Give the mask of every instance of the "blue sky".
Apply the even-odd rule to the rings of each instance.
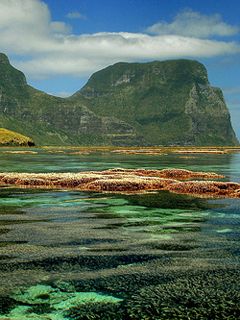
[[[82,86],[93,72],[118,61],[145,61],[181,58],[187,58],[199,60],[206,65],[212,85],[221,87],[230,110],[233,124],[238,136],[240,136],[240,3],[236,0],[132,0],[6,0],[0,0],[0,51],[7,53],[12,63],[26,74],[28,82],[35,87],[52,94],[64,96],[72,94]]]

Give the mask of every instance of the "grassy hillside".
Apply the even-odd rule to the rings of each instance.
[[[0,146],[33,146],[34,144],[33,140],[32,139],[28,137],[13,131],[8,130],[3,128],[0,128]]]

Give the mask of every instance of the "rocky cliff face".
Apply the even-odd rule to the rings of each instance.
[[[182,60],[138,64],[118,63],[94,74],[83,88],[70,98],[65,99],[51,96],[28,86],[24,75],[9,64],[8,58],[0,53],[0,126],[19,132],[32,137],[36,144],[71,144],[94,145],[157,145],[161,144],[202,145],[234,145],[238,143],[231,125],[230,118],[221,90],[210,86],[205,67],[196,61]]]
[[[93,74],[86,85],[72,97],[76,100],[81,97],[88,99],[90,109],[102,116],[113,113],[117,118],[128,121],[142,136],[145,145],[159,144],[188,145],[234,145],[239,144],[231,125],[230,118],[221,90],[210,86],[205,67],[197,61],[183,60],[155,62],[142,64],[132,63],[119,63]]]

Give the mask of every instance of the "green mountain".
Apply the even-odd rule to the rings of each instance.
[[[112,116],[110,117],[106,116],[102,117],[97,115],[86,106],[82,98],[75,100],[61,98],[52,96],[28,86],[24,74],[10,65],[8,59],[4,54],[0,54],[0,126],[32,137],[34,141],[37,145],[69,145],[73,144],[78,145],[100,145],[102,144],[111,145],[113,137],[122,135],[126,140],[130,137],[131,142],[135,140],[136,134],[134,128],[123,121]]]
[[[208,80],[207,72],[204,66],[197,61],[183,60],[172,60],[161,62],[157,61],[143,64],[137,63],[118,63],[92,75],[87,84],[73,96],[76,100],[82,96],[89,100],[89,108],[101,117],[112,113],[118,118],[131,124],[144,138],[145,144],[162,144],[167,145],[171,144],[190,145],[232,145],[239,144],[231,125],[229,113],[224,100],[222,92],[219,88],[211,87]]]
[[[70,98],[61,98],[52,96],[33,88],[27,84],[24,74],[12,67],[4,54],[0,54],[0,126],[32,137],[36,144],[50,145],[54,144],[63,145],[71,144],[90,145],[171,145],[175,144],[188,145],[236,145],[238,142],[231,125],[230,118],[221,90],[210,86],[208,81],[206,69],[203,65],[196,61],[184,60],[144,63],[118,63],[93,74],[85,86]]]

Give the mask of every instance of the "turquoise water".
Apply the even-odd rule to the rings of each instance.
[[[209,319],[198,306],[202,296],[210,295],[203,310],[214,312],[211,319],[235,319],[240,307],[237,301],[230,308],[229,303],[239,291],[236,283],[239,272],[240,201],[236,199],[220,199],[216,200],[200,199],[188,196],[172,194],[165,191],[138,195],[127,195],[59,190],[36,190],[1,187],[0,195],[0,318],[11,319],[173,319],[205,319]],[[38,153],[32,154],[20,154],[6,153],[14,149],[1,148],[0,153],[1,171],[36,172],[71,172],[108,169],[117,167],[130,168],[149,168],[160,169],[168,167],[175,167],[193,170],[212,171],[226,175],[227,180],[240,182],[240,154],[198,155],[185,157],[181,155],[119,155],[109,152],[97,152],[87,155],[71,154],[72,150],[58,150],[30,149]],[[167,300],[160,303],[158,289],[167,298],[169,287],[173,293]],[[179,298],[179,291],[184,297],[182,286],[188,289],[188,299]],[[200,299],[189,305],[185,305],[191,295]],[[217,318],[218,309],[221,304],[222,318]],[[171,311],[167,311],[166,303],[171,303]],[[143,306],[149,302],[149,309]],[[207,282],[198,288],[198,284]]]

